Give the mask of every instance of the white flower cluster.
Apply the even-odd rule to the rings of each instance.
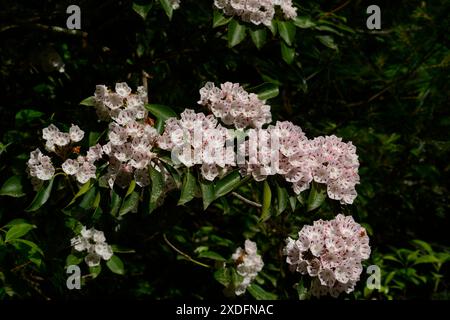
[[[81,252],[86,251],[87,253],[85,260],[86,264],[90,267],[99,266],[101,259],[105,260],[109,260],[113,255],[113,251],[110,245],[107,244],[106,239],[103,232],[97,230],[93,228],[87,229],[83,226],[81,231],[81,235],[75,237],[71,239],[71,244],[76,251]]]
[[[243,21],[252,23],[259,26],[261,23],[267,26],[270,26],[276,12],[276,6],[279,6],[283,14],[285,19],[294,19],[297,15],[297,9],[293,5],[292,0],[214,0],[215,7],[222,10],[226,15],[239,16]]]
[[[342,203],[352,204],[357,195],[355,187],[359,182],[358,168],[359,164],[356,148],[351,142],[344,143],[341,138],[334,136],[317,137],[311,140],[307,139],[301,128],[288,121],[276,122],[276,125],[249,133],[250,138],[245,145],[246,151],[250,156],[249,160],[241,169],[242,174],[251,174],[256,181],[264,180],[267,176],[277,174],[283,176],[287,182],[292,183],[293,189],[297,194],[309,188],[312,181],[327,185],[327,192],[329,197]],[[278,161],[278,165],[273,164]]]
[[[77,126],[72,124],[70,129],[68,133],[60,131],[55,125],[51,124],[46,128],[43,129],[42,137],[46,142],[46,148],[48,151],[55,152],[55,147],[63,147],[67,146],[71,143],[78,142],[82,140],[84,136],[84,132]]]
[[[53,176],[55,172],[55,169],[53,165],[50,157],[43,155],[39,148],[30,153],[30,158],[27,163],[30,176],[36,178],[40,180],[50,180]]]
[[[117,83],[115,87],[115,92],[110,91],[105,85],[97,85],[96,90],[94,95],[95,105],[98,117],[102,120],[109,121],[111,117],[119,124],[124,125],[132,120],[141,119],[145,119],[147,116],[147,112],[144,106],[148,101],[147,92],[144,87],[141,86],[137,88],[137,94],[131,94],[131,88],[125,83]]]
[[[351,293],[363,270],[361,262],[369,258],[371,250],[369,244],[369,239],[365,229],[355,222],[351,216],[345,216],[339,213],[334,220],[327,221],[319,220],[314,222],[313,226],[307,225],[300,230],[298,240],[288,238],[286,247],[284,249],[284,254],[287,255],[286,262],[290,265],[290,269],[314,277],[312,284],[311,291],[313,295],[318,297],[329,294],[336,298],[342,292]]]
[[[233,148],[226,148],[226,141],[231,138],[227,129],[221,126],[214,117],[213,115],[206,116],[202,113],[196,113],[190,109],[186,109],[181,114],[181,119],[171,118],[166,121],[165,126],[165,130],[158,142],[159,148],[172,151],[172,158],[177,160],[185,166],[190,167],[196,164],[201,164],[201,173],[205,179],[211,181],[221,173],[224,173],[228,167],[235,164],[235,154]]]
[[[247,288],[256,277],[259,272],[263,269],[264,264],[261,256],[257,254],[257,247],[256,243],[251,241],[247,239],[245,242],[245,250],[240,247],[236,251],[232,256],[232,258],[235,262],[237,266],[237,273],[243,277],[242,281],[238,286],[234,288],[236,295],[241,295],[245,292]]]
[[[209,108],[216,118],[220,118],[225,125],[233,125],[238,129],[243,129],[247,127],[256,128],[260,128],[265,124],[270,123],[272,119],[270,110],[270,106],[265,104],[265,101],[260,100],[256,94],[247,92],[237,83],[228,82],[221,84],[220,88],[215,86],[212,82],[208,82],[204,87],[200,89],[200,99],[198,103]]]

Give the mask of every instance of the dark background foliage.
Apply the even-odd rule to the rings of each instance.
[[[449,298],[448,265],[441,263],[448,259],[450,155],[449,71],[450,55],[448,34],[450,3],[446,1],[375,1],[382,9],[382,30],[370,31],[366,27],[368,1],[296,1],[300,16],[306,17],[320,27],[297,28],[294,45],[296,54],[294,62],[288,65],[281,57],[279,36],[269,37],[267,42],[259,51],[248,37],[232,49],[226,45],[227,26],[212,28],[212,1],[183,0],[170,21],[157,1],[136,0],[134,5],[151,5],[145,20],[138,15],[131,1],[21,1],[0,1],[0,156],[1,184],[13,174],[24,175],[26,161],[30,151],[41,145],[39,133],[43,126],[52,122],[63,124],[75,123],[93,131],[103,131],[92,110],[78,104],[92,94],[96,84],[112,85],[126,80],[134,89],[145,78],[148,83],[150,102],[168,105],[178,112],[187,107],[201,109],[197,104],[199,88],[207,81],[218,83],[233,81],[253,87],[266,81],[279,85],[280,94],[270,102],[275,120],[288,120],[300,125],[308,137],[335,134],[357,146],[361,164],[358,197],[353,206],[335,209],[350,213],[369,230],[373,251],[371,261],[383,266],[382,292],[367,292],[361,284],[353,296],[357,298]],[[175,206],[176,199],[169,195],[165,205],[150,216],[134,215],[127,218],[110,241],[134,249],[137,253],[124,256],[127,272],[125,277],[104,273],[79,293],[67,292],[65,286],[64,259],[69,253],[67,217],[51,208],[32,215],[23,211],[35,194],[23,177],[26,198],[0,197],[0,227],[15,218],[24,218],[39,226],[33,233],[32,238],[46,253],[41,265],[19,266],[28,259],[21,257],[19,248],[0,250],[0,269],[5,289],[0,289],[0,297],[7,297],[13,291],[18,297],[113,296],[164,298],[187,296],[199,298],[222,297],[222,286],[213,280],[212,271],[178,258],[163,239],[165,232],[174,244],[193,254],[197,247],[205,245],[227,257],[249,236],[261,237],[260,245],[269,269],[265,289],[283,298],[296,298],[292,286],[298,279],[280,264],[279,242],[301,224],[326,215],[323,211],[305,213],[294,219],[280,217],[263,227],[257,226],[252,215],[254,208],[246,208],[232,196],[203,212],[199,199],[183,207]],[[52,27],[66,27],[66,7],[77,3],[82,9],[82,30],[74,35]],[[39,111],[38,117],[24,120],[16,114],[27,109]],[[412,243],[415,238],[432,245],[432,249],[422,246]],[[250,196],[259,186],[251,185],[242,191]],[[104,227],[112,231],[114,226],[104,221]],[[424,251],[428,258],[416,263]],[[277,284],[270,279],[281,274]],[[319,41],[319,37],[327,36],[327,42]],[[64,64],[64,73],[56,70]]]

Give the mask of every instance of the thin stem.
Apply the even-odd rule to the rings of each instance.
[[[244,202],[252,206],[259,208],[263,207],[262,206],[261,204],[250,200],[244,197],[236,192],[234,192],[233,190],[232,195],[238,198]]]
[[[204,264],[194,259],[187,254],[183,252],[174,246],[167,238],[165,234],[163,234],[163,237],[166,243],[175,251],[187,259],[187,260],[199,265],[207,268],[211,268],[211,266]]]

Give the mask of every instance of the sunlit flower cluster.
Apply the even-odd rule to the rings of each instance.
[[[221,84],[220,88],[215,86],[212,82],[208,82],[204,87],[200,89],[200,99],[198,103],[209,108],[216,118],[220,118],[223,123],[227,125],[233,125],[238,129],[243,129],[248,127],[255,128],[260,128],[265,124],[270,123],[272,119],[270,110],[270,106],[266,105],[264,101],[259,99],[257,95],[246,91],[237,83],[228,82]]]
[[[77,236],[71,239],[71,244],[74,249],[79,252],[88,252],[84,259],[86,263],[89,267],[94,267],[100,264],[101,259],[105,260],[109,260],[113,255],[113,251],[111,246],[107,244],[106,239],[103,232],[97,230],[93,228],[87,229],[83,225],[80,235]]]
[[[276,8],[279,7],[285,19],[294,19],[297,15],[296,9],[293,5],[292,0],[215,0],[214,3],[215,7],[222,10],[226,15],[235,16],[239,16],[241,20],[258,25],[263,24],[267,26],[270,26],[276,12]]]
[[[335,219],[327,221],[319,220],[314,222],[312,226],[308,225],[304,226],[299,232],[297,241],[289,237],[283,253],[287,256],[286,261],[290,266],[291,270],[313,277],[311,292],[314,296],[321,296],[330,293],[333,297],[337,297],[342,291],[348,293],[354,290],[354,286],[359,279],[363,269],[361,262],[369,258],[371,250],[369,244],[369,239],[365,229],[355,222],[351,216],[346,216],[339,214]]]
[[[226,141],[230,139],[229,131],[218,123],[216,118],[212,115],[205,116],[203,113],[196,113],[190,109],[186,109],[181,114],[181,119],[171,118],[166,121],[165,126],[165,130],[159,140],[158,146],[162,149],[171,151],[173,159],[183,164],[184,166],[191,167],[197,164],[201,165],[201,172],[204,178],[211,181],[230,166],[235,164],[235,154],[233,148],[226,148]]]
[[[245,242],[245,246],[243,250],[240,246],[232,256],[232,258],[236,264],[236,269],[238,274],[243,277],[242,281],[234,289],[234,293],[237,295],[241,295],[245,292],[247,288],[256,277],[259,272],[263,269],[264,264],[261,256],[257,252],[257,247],[256,243],[251,241],[247,239]]]

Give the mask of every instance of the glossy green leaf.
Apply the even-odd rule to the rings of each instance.
[[[135,3],[133,3],[132,6],[133,11],[134,11],[145,20],[152,6],[152,4],[148,4],[142,5]]]
[[[261,49],[263,47],[267,40],[267,33],[266,29],[262,29],[258,28],[259,29],[251,30],[249,31],[251,38],[257,49]]]
[[[237,170],[230,173],[218,181],[216,183],[214,188],[215,190],[215,199],[222,197],[230,192],[236,188],[241,184],[241,177],[238,171]]]
[[[137,191],[133,191],[130,195],[125,198],[119,212],[119,215],[124,215],[128,213],[137,207],[139,202],[139,194]]]
[[[338,50],[338,48],[334,41],[334,40],[331,36],[325,35],[323,36],[316,36],[322,44],[334,50]]]
[[[72,199],[71,202],[65,207],[68,207],[74,203],[75,203],[76,199],[77,199],[81,196],[85,194],[85,193],[89,191],[92,186],[91,184],[91,180],[89,180],[89,181],[82,185],[77,193]]]
[[[308,197],[307,204],[307,212],[314,210],[318,208],[322,205],[326,198],[326,194],[324,190],[320,190],[315,183],[313,183]]]
[[[278,21],[278,23],[277,23],[280,36],[285,41],[287,45],[292,46],[295,41],[296,29],[293,23],[292,22],[284,21]]]
[[[265,180],[263,186],[263,199],[261,215],[260,219],[261,221],[265,221],[270,217],[271,213],[271,208],[272,194],[271,189],[267,180]]]
[[[226,261],[226,259],[224,257],[217,253],[212,251],[203,251],[197,256],[200,258],[206,258],[217,261]]]
[[[25,235],[31,230],[37,227],[33,225],[26,223],[20,223],[22,224],[17,224],[12,226],[7,232],[5,238],[5,243],[10,241],[16,239],[20,238]]]
[[[173,12],[173,8],[170,0],[160,0],[161,5],[164,10],[166,14],[170,21],[172,18]]]
[[[50,196],[52,189],[54,180],[56,176],[54,176],[49,180],[43,183],[43,184],[40,189],[37,193],[32,202],[29,206],[25,211],[30,212],[36,211],[40,208],[46,203]]]
[[[80,105],[89,106],[95,106],[96,104],[94,96],[90,96],[92,97],[89,97],[83,100],[79,103]]]
[[[106,263],[107,267],[114,273],[121,275],[125,275],[125,271],[123,263],[119,257],[115,255],[113,255]]]
[[[0,196],[21,197],[25,195],[22,188],[21,177],[16,175],[11,177],[7,180],[5,182],[1,188],[0,189]]]
[[[214,10],[213,17],[213,28],[215,28],[224,25],[228,23],[232,20],[232,17],[227,17],[222,14],[221,11],[217,10]]]
[[[16,113],[15,117],[16,125],[18,126],[22,126],[26,124],[30,123],[36,120],[41,119],[44,115],[44,113],[36,110],[30,109],[23,109]]]
[[[229,23],[228,28],[228,46],[231,48],[237,45],[243,41],[245,39],[246,35],[246,29],[245,25],[239,23],[237,20],[234,19]]]
[[[182,205],[185,204],[193,199],[195,195],[197,186],[196,185],[196,180],[194,176],[191,171],[191,170],[187,169],[186,172],[183,182],[180,199],[179,198],[178,205]]]
[[[277,194],[277,214],[280,214],[286,210],[288,203],[288,196],[289,198],[288,192],[285,188],[281,187],[277,184],[276,186]]]
[[[214,184],[211,182],[200,179],[199,182],[202,194],[203,203],[203,207],[205,211],[207,208],[215,199]]]
[[[262,288],[258,285],[254,283],[252,283],[247,289],[248,292],[257,300],[277,300],[277,295],[276,295],[272,293],[268,292]]]
[[[149,213],[153,212],[157,207],[158,205],[158,201],[163,194],[164,190],[164,178],[161,173],[154,168],[150,166],[150,176],[152,184],[151,189],[150,201],[149,208]]]
[[[293,24],[298,27],[301,28],[305,29],[314,27],[316,24],[315,22],[311,20],[311,18],[304,16],[298,16],[293,20]]]
[[[295,53],[295,49],[291,47],[289,47],[286,43],[282,41],[280,45],[281,45],[281,54],[283,59],[286,63],[290,64],[294,61]]]

